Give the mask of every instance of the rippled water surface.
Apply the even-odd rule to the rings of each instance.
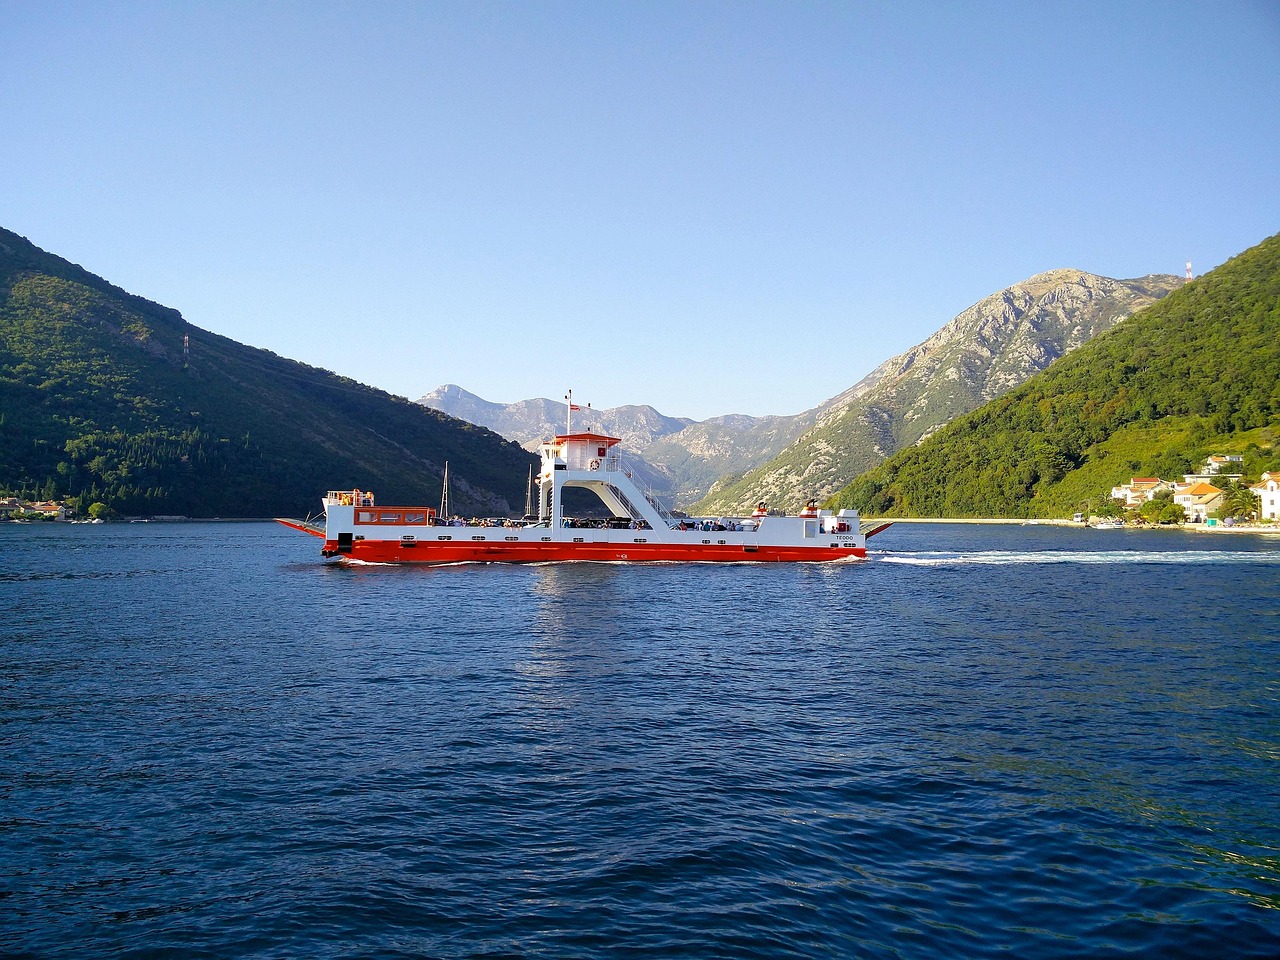
[[[1276,956],[1280,942],[1280,541],[1253,536],[1085,531],[1047,527],[899,526],[876,538],[869,562],[837,565],[585,565],[343,568],[319,563],[316,540],[265,524],[0,525],[0,954],[37,956],[346,957]]]

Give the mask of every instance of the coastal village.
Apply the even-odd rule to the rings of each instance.
[[[1243,463],[1243,456],[1215,455],[1209,457],[1197,473],[1185,474],[1181,482],[1154,477],[1133,477],[1129,483],[1113,487],[1110,493],[1109,509],[1101,512],[1119,519],[1121,514],[1130,521],[1138,523],[1191,523],[1214,527],[1220,522],[1229,527],[1255,522],[1270,526],[1280,519],[1280,472],[1264,472],[1257,483],[1247,484],[1243,473],[1235,472]],[[1089,519],[1083,514],[1076,514],[1079,520]]]
[[[80,520],[72,504],[50,500],[46,501],[32,501],[9,496],[0,498],[0,521],[9,520],[19,521],[28,520],[42,520],[68,522]]]

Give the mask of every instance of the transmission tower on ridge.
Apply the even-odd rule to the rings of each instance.
[[[1186,266],[1185,277],[1186,281],[1190,281],[1193,277],[1192,268],[1192,264],[1190,260],[1186,261]]]

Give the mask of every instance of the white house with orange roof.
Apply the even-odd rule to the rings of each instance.
[[[1200,481],[1177,489],[1173,497],[1173,503],[1183,506],[1188,522],[1205,522],[1209,513],[1221,507],[1224,491],[1205,481]]]
[[[1239,481],[1243,479],[1243,474],[1238,471],[1243,469],[1243,457],[1238,455],[1214,455],[1207,458],[1199,472],[1183,475],[1184,484],[1189,486],[1201,481],[1215,482],[1228,481]]]
[[[33,501],[25,505],[25,509],[29,512],[39,512],[49,519],[64,521],[71,518],[71,511],[65,504],[54,501]]]
[[[1138,507],[1154,498],[1157,493],[1163,490],[1173,490],[1175,485],[1159,478],[1132,478],[1130,484],[1113,487],[1111,491],[1111,498],[1123,501],[1126,507]]]
[[[1260,498],[1259,519],[1280,520],[1280,472],[1264,472],[1259,483],[1252,485],[1249,489]]]
[[[1204,466],[1204,472],[1213,475],[1224,475],[1224,471],[1235,469],[1243,469],[1243,455],[1213,455],[1208,457]],[[1236,473],[1227,473],[1226,476],[1237,478],[1243,475]]]

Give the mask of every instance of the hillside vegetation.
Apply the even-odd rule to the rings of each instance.
[[[503,512],[522,506],[530,455],[495,434],[334,374],[249,347],[186,323],[178,312],[132,295],[5,230],[0,230],[0,491],[41,498],[76,498],[82,510],[95,501],[131,515],[242,516],[299,515],[316,511],[325,489],[357,486],[374,490],[382,502],[438,503],[444,461],[450,461],[451,501],[466,511]]]
[[[1280,467],[1275,437],[1280,430],[1280,234],[1256,246],[1097,337],[1009,393],[968,414],[850,483],[829,502],[834,507],[855,506],[869,515],[937,517],[1039,517],[1067,515],[1087,499],[1105,497],[1111,487],[1136,475],[1172,478],[1194,469],[1210,453],[1243,453],[1249,475]]]

